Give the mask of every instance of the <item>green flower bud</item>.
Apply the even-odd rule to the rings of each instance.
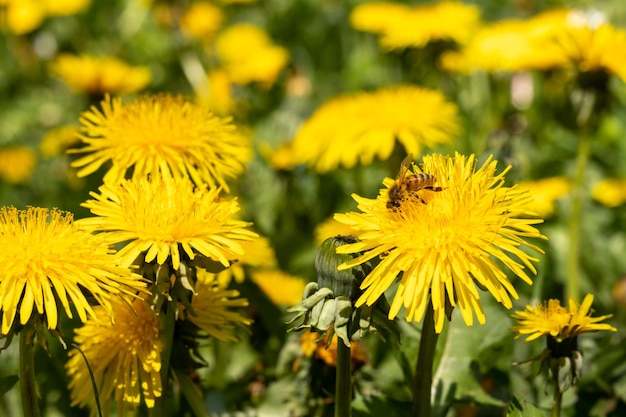
[[[337,267],[343,263],[353,259],[353,254],[336,254],[337,247],[357,242],[356,238],[349,236],[336,236],[327,239],[323,242],[318,251],[315,261],[315,267],[317,272],[319,288],[327,287],[331,289],[335,297],[344,296],[351,300],[355,300],[358,294],[358,287],[371,268],[370,269],[369,264],[362,265],[346,270],[338,271]]]

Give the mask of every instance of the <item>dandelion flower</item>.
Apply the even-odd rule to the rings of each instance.
[[[39,152],[45,157],[55,157],[64,154],[71,147],[79,143],[78,135],[79,131],[78,126],[72,125],[65,125],[50,130],[42,139],[39,145]]]
[[[211,274],[200,269],[198,272],[198,278],[195,289],[197,294],[192,297],[192,305],[195,315],[189,315],[188,319],[208,334],[216,338],[221,341],[236,341],[237,339],[232,333],[233,328],[249,326],[253,322],[242,314],[244,308],[248,306],[248,300],[239,297],[239,292],[235,290],[230,290],[220,284],[215,274]]]
[[[521,189],[528,189],[533,198],[533,200],[528,209],[544,219],[554,214],[556,200],[564,196],[569,193],[571,186],[569,179],[562,177],[551,177],[533,181],[520,182],[517,186]]]
[[[283,306],[292,306],[301,301],[304,289],[307,283],[303,278],[294,276],[286,272],[276,269],[265,269],[252,272],[251,277],[252,281],[256,283],[261,289],[275,304]]]
[[[452,137],[460,132],[460,125],[456,106],[446,100],[440,92],[413,86],[406,85],[382,89],[372,92],[349,94],[337,97],[322,105],[301,127],[292,143],[292,149],[295,160],[313,166],[319,172],[327,172],[341,166],[351,168],[359,162],[364,165],[370,164],[376,156],[384,161],[391,155],[397,140],[402,144],[407,153],[420,154],[422,148],[450,142]]]
[[[289,59],[289,52],[284,48],[274,44],[264,30],[254,25],[241,23],[233,25],[220,33],[216,41],[216,51],[224,69],[228,74],[232,82],[241,85],[258,82],[265,86],[270,86],[274,83],[280,72],[286,65]]]
[[[466,43],[479,24],[480,12],[478,7],[454,1],[443,1],[432,4],[427,4],[410,7],[393,3],[378,2],[362,4],[356,7],[351,14],[352,25],[357,29],[378,33],[381,37],[380,41],[382,46],[387,49],[394,49],[412,47],[423,47],[430,42],[442,40],[450,40],[459,43]]]
[[[101,237],[90,234],[78,227],[71,213],[34,207],[22,211],[12,207],[2,207],[0,211],[0,308],[2,312],[1,334],[6,334],[14,324],[25,324],[34,313],[44,316],[49,329],[58,328],[58,311],[61,307],[69,317],[73,317],[70,302],[82,323],[95,314],[85,294],[90,294],[110,314],[113,299],[133,297],[139,291],[143,291],[145,286],[140,277],[117,265],[115,254]]]
[[[92,231],[104,232],[104,238],[111,244],[126,243],[118,253],[122,267],[130,267],[139,255],[148,263],[155,261],[161,265],[170,259],[174,269],[178,269],[183,256],[193,260],[197,252],[228,267],[231,260],[244,253],[239,241],[254,239],[257,235],[245,228],[250,224],[233,218],[239,209],[237,200],[220,199],[219,189],[194,186],[187,178],[162,178],[157,176],[150,179],[125,180],[115,185],[105,184],[99,188],[99,193],[91,192],[93,199],[81,204],[97,216],[79,220],[78,223]]]
[[[86,10],[91,3],[91,0],[42,0],[47,14],[51,16],[67,16],[76,14]]]
[[[440,155],[424,156],[422,170],[414,166],[407,174],[423,172],[434,176],[442,191],[421,190],[418,197],[407,197],[396,210],[387,208],[388,192],[394,181],[390,179],[384,180],[386,187],[375,200],[353,195],[361,212],[334,215],[338,221],[349,225],[358,231],[360,241],[337,249],[338,253],[363,253],[353,260],[340,265],[339,269],[347,269],[377,257],[382,259],[361,284],[362,294],[356,302],[356,306],[371,305],[400,277],[388,317],[393,319],[404,305],[407,321],[418,321],[422,319],[430,297],[434,311],[435,331],[441,332],[444,321],[446,303],[458,305],[465,323],[472,326],[474,313],[481,324],[485,322],[478,287],[488,290],[495,299],[507,308],[512,308],[511,297],[518,298],[517,292],[504,271],[509,270],[529,284],[533,283],[525,270],[536,273],[533,263],[539,261],[521,250],[525,247],[541,252],[539,248],[526,242],[525,238],[544,238],[534,226],[542,220],[528,217],[527,207],[531,200],[528,192],[503,185],[506,170],[496,175],[496,162],[490,158],[478,169],[473,155],[468,157],[457,154],[453,157]]]
[[[125,94],[135,92],[144,88],[151,81],[151,71],[145,66],[131,66],[117,58],[108,56],[98,57],[86,55],[79,56],[68,54],[61,54],[53,60],[50,68],[52,73],[64,81],[74,91],[96,94],[112,93],[117,94]]]
[[[32,32],[41,25],[45,18],[45,10],[42,4],[36,0],[9,0],[2,4],[7,8],[3,12],[4,16],[0,24],[2,28],[5,25],[13,34],[22,35]]]
[[[227,189],[226,178],[231,178],[243,171],[244,165],[251,155],[250,145],[241,135],[236,133],[229,120],[216,117],[213,113],[178,96],[158,95],[142,97],[130,103],[123,104],[120,98],[111,99],[108,95],[102,102],[102,111],[94,107],[81,115],[82,133],[79,138],[88,145],[74,152],[89,154],[73,162],[71,166],[81,168],[77,174],[82,177],[91,174],[110,160],[112,165],[104,178],[104,182],[119,182],[132,167],[132,178],[140,178],[161,173],[177,177],[190,177],[198,185],[208,183],[211,187],[219,185]]]
[[[537,303],[534,307],[528,306],[522,311],[515,312],[512,316],[518,321],[519,325],[512,328],[514,332],[518,333],[518,337],[527,336],[525,341],[529,342],[547,334],[558,342],[577,337],[579,334],[603,330],[616,331],[611,325],[600,322],[612,316],[608,315],[596,317],[591,317],[591,306],[594,296],[588,293],[580,306],[570,297],[568,308],[561,306],[559,300],[551,299],[545,303]]]
[[[592,197],[597,201],[607,207],[616,207],[626,203],[626,180],[622,179],[604,179],[593,186],[592,191]]]
[[[222,10],[213,4],[207,2],[199,1],[191,4],[185,12],[180,21],[180,26],[183,33],[189,36],[193,36],[203,41],[208,42],[212,40],[221,25],[224,18]]]
[[[240,242],[242,249],[244,253],[231,260],[233,262],[230,267],[218,273],[218,280],[221,285],[227,286],[233,279],[239,283],[243,282],[245,278],[245,267],[256,269],[262,268],[267,269],[275,268],[277,264],[276,254],[268,238],[260,236],[252,240],[244,240]]]
[[[118,301],[113,303],[115,322],[106,321],[102,308],[96,308],[96,317],[86,322],[83,327],[76,329],[75,342],[85,355],[92,370],[100,399],[103,403],[105,416],[109,414],[112,400],[116,401],[118,414],[123,417],[128,409],[133,409],[140,404],[142,398],[148,408],[154,407],[155,399],[162,395],[162,383],[160,375],[162,345],[159,338],[159,318],[144,300],[138,298],[131,307]],[[72,406],[78,405],[82,407],[93,404],[94,394],[88,370],[84,360],[77,349],[71,349],[66,367],[70,380],[69,386]]]
[[[29,148],[18,146],[13,146],[11,147],[0,148],[0,179],[8,183],[15,184],[21,184],[26,182],[30,179],[37,164],[37,158],[35,152]]]

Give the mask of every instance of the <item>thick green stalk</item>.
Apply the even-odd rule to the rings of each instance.
[[[352,386],[351,383],[351,349],[342,342],[340,338],[337,341],[337,355],[336,378],[335,414],[335,417],[351,417]]]
[[[24,417],[38,417],[41,415],[38,402],[37,385],[36,386],[34,363],[34,343],[36,331],[35,322],[32,318],[20,331],[19,346],[19,381],[23,414]]]
[[[202,393],[194,383],[187,373],[178,370],[173,368],[172,371],[178,382],[181,390],[192,410],[195,417],[210,417],[211,415],[205,405]]]
[[[558,375],[554,379],[554,390],[551,417],[560,417],[561,412],[562,394],[559,384]],[[558,373],[558,368],[557,371]]]
[[[432,412],[431,397],[432,380],[435,351],[438,335],[435,330],[432,301],[429,300],[423,321],[419,350],[415,373],[413,383],[413,417],[431,417]]]
[[[155,405],[150,411],[150,417],[165,417],[169,416],[167,408],[167,404],[166,397],[171,393],[169,380],[170,362],[172,351],[175,323],[175,304],[169,302],[165,312],[162,311],[160,315],[160,339],[162,343],[161,360],[161,367],[160,376],[163,389],[161,396],[156,398]]]

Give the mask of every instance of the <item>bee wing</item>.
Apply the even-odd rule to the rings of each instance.
[[[409,153],[404,159],[401,164],[401,166],[398,173],[396,177],[396,180],[402,180],[406,174],[409,168],[413,162],[413,154]]]

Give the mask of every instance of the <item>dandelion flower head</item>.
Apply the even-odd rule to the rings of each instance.
[[[594,185],[592,189],[592,197],[601,204],[607,207],[618,207],[626,202],[626,179],[607,178]]]
[[[246,274],[246,268],[257,269],[269,269],[277,267],[277,261],[275,252],[271,244],[270,240],[262,236],[249,240],[242,240],[240,243],[243,253],[235,258],[231,259],[231,266],[217,274],[219,283],[225,286],[229,285],[233,279],[238,283],[244,282]]]
[[[303,278],[292,275],[284,271],[277,269],[264,269],[251,272],[251,278],[274,303],[281,306],[293,306],[302,300],[303,292],[307,283]]]
[[[212,40],[224,20],[222,9],[209,2],[199,1],[191,4],[184,13],[180,22],[180,26],[183,33],[189,36],[193,36],[203,41],[207,42]]]
[[[130,267],[140,254],[147,264],[154,261],[161,265],[170,259],[174,269],[178,269],[183,256],[191,260],[199,253],[228,267],[231,260],[244,253],[239,241],[253,239],[258,235],[246,229],[249,223],[233,218],[240,209],[236,199],[220,199],[218,188],[196,187],[187,179],[154,177],[150,179],[125,180],[118,184],[105,184],[99,188],[99,193],[90,193],[93,199],[81,204],[97,216],[78,220],[82,226],[96,232],[104,232],[104,238],[111,244],[126,243],[119,253],[121,266]]]
[[[390,156],[396,144],[396,140],[403,146],[407,153],[419,154],[424,147],[431,148],[439,144],[448,143],[461,130],[456,105],[447,101],[441,92],[413,86],[405,85],[380,89],[379,91],[348,94],[337,97],[324,104],[301,126],[292,143],[292,149],[295,161],[313,166],[318,172],[324,173],[342,166],[350,169],[359,162],[364,165],[370,164],[376,156],[384,161]]]
[[[34,151],[30,148],[19,146],[12,146],[8,147],[0,148],[0,179],[11,184],[20,184],[28,182],[34,172],[37,162],[37,157]]]
[[[103,320],[91,319],[75,331],[75,342],[84,353],[93,372],[100,399],[103,403],[106,416],[110,412],[111,400],[115,400],[119,416],[124,416],[127,409],[133,409],[140,404],[142,398],[148,408],[154,407],[155,399],[162,395],[162,383],[160,375],[162,345],[159,338],[159,318],[144,300],[138,299],[130,306],[117,300],[114,304],[114,324]],[[89,373],[83,357],[77,349],[71,349],[66,367],[70,380],[69,386],[72,406],[86,406],[92,404],[94,395]],[[104,313],[100,308],[96,308],[96,318],[101,318]]]
[[[551,177],[533,181],[527,181],[519,183],[518,186],[521,189],[528,189],[533,197],[533,201],[528,208],[542,218],[546,218],[550,216],[554,213],[556,200],[568,194],[571,187],[570,181],[564,177]]]
[[[123,104],[121,98],[106,97],[101,103],[102,109],[92,108],[81,115],[82,132],[79,136],[86,146],[73,152],[87,154],[71,164],[79,169],[78,176],[90,175],[107,162],[111,162],[110,168],[104,177],[104,182],[120,182],[132,168],[132,178],[141,178],[162,174],[177,177],[190,177],[197,185],[206,184],[227,188],[226,179],[234,177],[243,171],[245,162],[252,156],[249,142],[236,132],[229,119],[219,118],[205,108],[194,104],[180,96],[157,95],[141,97],[132,102]]]
[[[548,335],[560,342],[566,339],[574,338],[583,333],[592,332],[603,330],[616,331],[614,327],[608,324],[600,322],[612,316],[608,315],[596,317],[591,317],[591,306],[594,296],[588,293],[580,305],[570,298],[568,307],[562,307],[558,299],[552,299],[544,303],[537,302],[535,306],[528,306],[522,311],[515,312],[512,317],[516,319],[519,325],[512,328],[514,332],[518,333],[518,337],[527,335],[526,342],[532,341],[544,335]]]
[[[195,288],[196,294],[192,299],[192,305],[195,315],[189,315],[188,319],[208,334],[222,341],[234,341],[238,340],[232,331],[238,327],[246,328],[253,322],[245,316],[244,310],[249,304],[247,300],[240,297],[238,291],[228,289],[219,282],[216,275],[199,269]]]
[[[389,188],[395,183],[390,179],[384,180],[386,187],[375,200],[353,195],[361,212],[334,215],[338,221],[349,225],[358,231],[360,242],[339,247],[337,253],[363,253],[351,261],[341,264],[339,269],[346,269],[378,257],[382,259],[361,284],[362,294],[356,302],[357,307],[363,304],[371,305],[400,278],[389,313],[390,318],[395,317],[404,305],[407,321],[418,321],[422,319],[430,297],[433,306],[436,332],[442,332],[446,302],[458,307],[466,325],[473,325],[473,313],[481,324],[485,323],[478,287],[484,288],[499,302],[507,308],[512,308],[511,297],[518,298],[517,292],[504,270],[508,270],[528,283],[533,283],[525,270],[536,273],[533,263],[538,261],[521,249],[525,247],[541,252],[541,249],[527,242],[524,238],[544,238],[534,226],[542,220],[528,217],[527,207],[531,199],[527,191],[503,185],[506,170],[496,175],[496,161],[490,158],[478,168],[473,155],[468,157],[458,154],[452,157],[437,154],[424,157],[421,170],[415,166],[406,174],[425,173],[433,175],[442,191],[421,190],[418,197],[407,196],[398,209],[387,208]]]
[[[442,40],[450,40],[461,44],[466,43],[479,25],[480,13],[478,7],[454,1],[443,1],[435,3],[419,5],[412,7],[391,3],[379,2],[367,3],[357,6],[351,14],[351,24],[357,29],[381,34],[380,43],[385,49],[395,49],[411,47],[423,47],[430,42]]]
[[[2,207],[0,211],[0,308],[2,312],[1,334],[6,334],[15,323],[25,324],[34,313],[44,316],[48,329],[57,329],[59,309],[63,309],[69,318],[73,317],[71,304],[82,322],[86,322],[88,316],[94,318],[95,314],[85,294],[90,294],[106,311],[111,312],[112,299],[132,299],[137,292],[144,291],[145,285],[137,275],[132,274],[128,269],[118,266],[115,254],[101,237],[93,235],[79,228],[71,213],[30,206],[27,210],[19,210],[13,207]]]
[[[147,86],[151,80],[152,75],[148,67],[140,66],[131,66],[118,58],[108,56],[98,57],[87,55],[78,56],[69,54],[61,54],[52,61],[51,72],[65,82],[69,87],[75,91],[93,94],[111,93],[116,94],[126,94],[138,91]]]

